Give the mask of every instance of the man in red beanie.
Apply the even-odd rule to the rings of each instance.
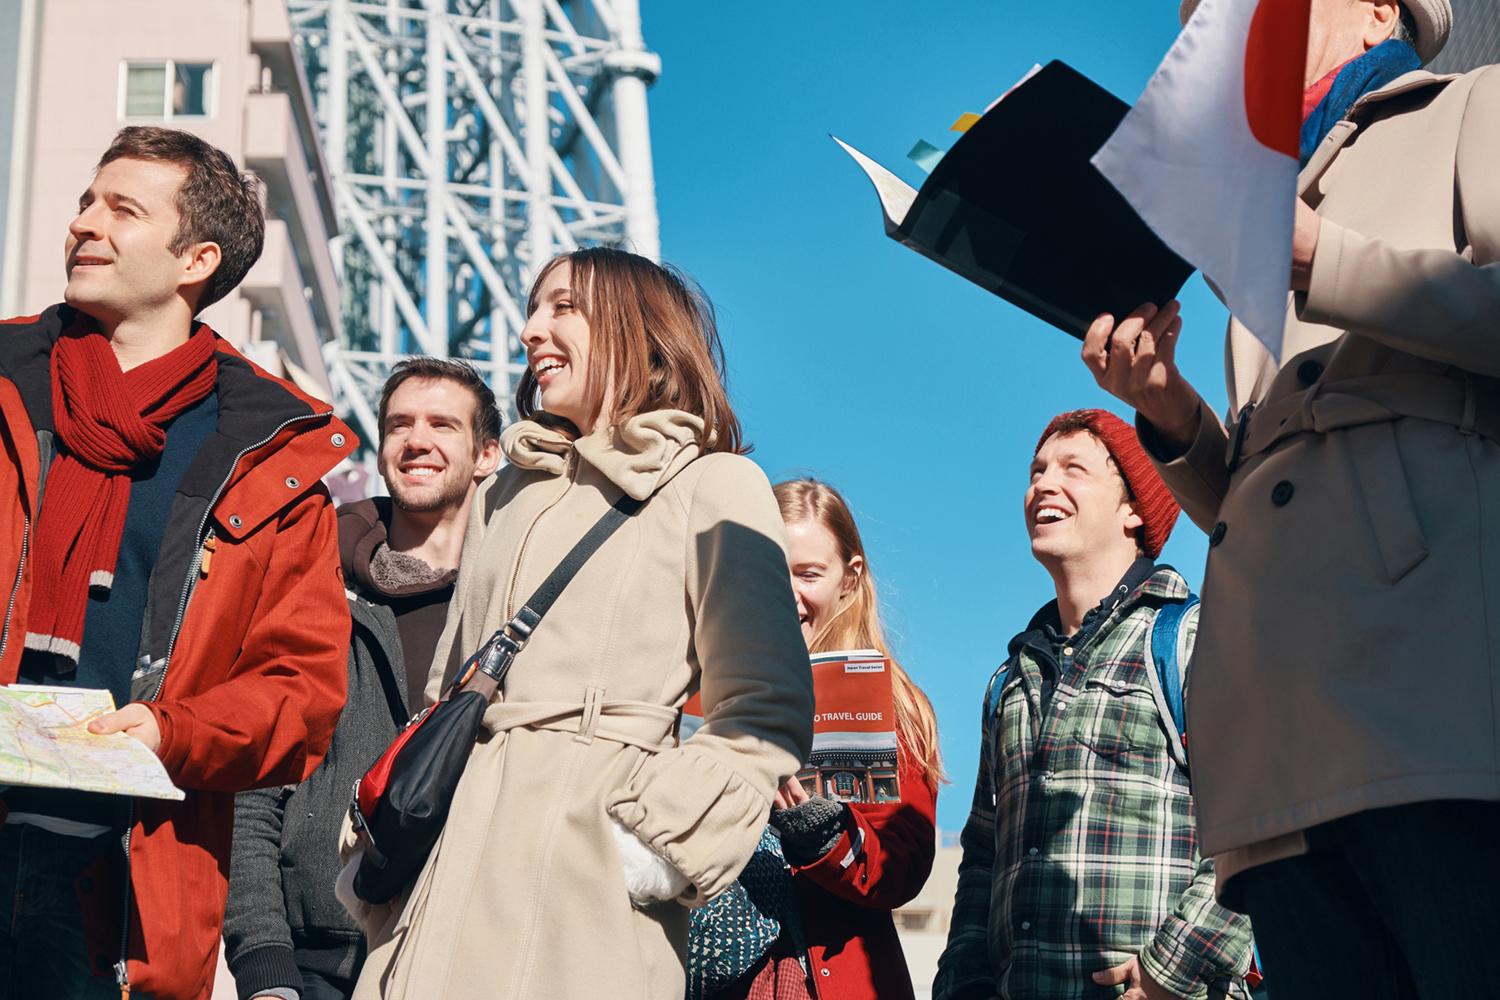
[[[1131,1000],[1248,996],[1244,979],[1252,954],[1249,922],[1214,902],[1214,867],[1199,853],[1180,722],[1181,692],[1197,626],[1196,599],[1175,569],[1155,563],[1180,509],[1139,444],[1133,428],[1101,409],[1061,414],[1047,426],[1032,461],[1023,510],[1034,556],[1053,577],[1056,594],[1009,645],[1009,658],[990,680],[984,704],[981,757],[971,815],[962,835],[963,856],[950,932],[933,991],[934,1000],[1071,1000],[1122,993]]]

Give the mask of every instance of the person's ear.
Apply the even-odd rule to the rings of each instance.
[[[1379,45],[1393,37],[1401,16],[1400,0],[1370,0],[1362,40],[1367,51]]]
[[[500,450],[498,440],[491,439],[481,446],[475,468],[474,477],[477,482],[487,477],[495,471],[500,461]]]
[[[861,580],[865,567],[865,563],[863,557],[856,555],[850,559],[847,565],[841,589],[841,596],[846,596],[853,592]]]
[[[183,267],[179,281],[179,287],[186,291],[186,286],[196,286],[200,298],[203,289],[208,281],[217,270],[222,260],[222,252],[219,244],[209,241],[191,245],[182,253]]]
[[[1137,512],[1133,504],[1126,503],[1128,514],[1124,522],[1124,526],[1127,530],[1127,533],[1133,536],[1138,529],[1142,528],[1144,524],[1144,520]]]

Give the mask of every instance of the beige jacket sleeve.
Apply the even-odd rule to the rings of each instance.
[[[1138,413],[1136,419],[1138,437],[1169,489],[1192,521],[1205,532],[1210,531],[1217,520],[1220,506],[1228,488],[1229,476],[1227,466],[1229,438],[1223,423],[1200,397],[1198,404],[1197,430],[1186,452],[1176,453],[1163,441],[1153,425]]]
[[[811,745],[813,701],[809,658],[800,631],[784,552],[784,528],[766,478],[752,462],[739,456],[712,455],[698,460],[703,467],[687,503],[686,583],[706,721],[684,745],[649,758],[627,786],[610,796],[607,811],[692,882],[681,901],[696,906],[729,887],[750,857],[764,827],[774,790],[800,767]]]
[[[1299,319],[1355,332],[1401,351],[1489,376],[1500,376],[1500,337],[1496,333],[1500,310],[1500,187],[1496,151],[1500,149],[1500,68],[1490,68],[1475,83],[1466,109],[1456,152],[1457,199],[1468,246],[1462,253],[1431,249],[1403,250],[1324,220],[1321,225],[1308,291],[1296,297]]]

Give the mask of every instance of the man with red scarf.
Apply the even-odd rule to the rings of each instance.
[[[255,184],[221,151],[189,133],[150,126],[122,129],[100,161],[67,234],[65,303],[0,326],[0,573],[5,615],[0,625],[0,681],[108,689],[120,709],[89,724],[95,733],[125,732],[154,751],[186,799],[175,803],[25,786],[3,789],[0,834],[0,995],[69,998],[140,996],[188,1000],[210,994],[225,898],[234,792],[304,779],[323,757],[344,699],[348,612],[340,576],[333,507],[320,479],[357,444],[329,407],[257,368],[194,317],[237,285],[261,253],[265,225]]]
[[[1138,410],[1138,434],[1182,507],[1210,538],[1187,719],[1200,837],[1215,859],[1221,901],[1250,914],[1271,994],[1278,999],[1495,996],[1490,949],[1500,934],[1500,851],[1500,605],[1490,589],[1500,563],[1500,245],[1500,66],[1443,76],[1420,69],[1444,46],[1453,18],[1448,0],[1312,0],[1292,269],[1282,357],[1271,357],[1238,321],[1230,325],[1227,355],[1231,420],[1222,421],[1186,381],[1173,360],[1181,325],[1175,303],[1095,320],[1082,352],[1100,385]]]

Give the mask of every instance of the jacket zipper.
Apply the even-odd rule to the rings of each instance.
[[[228,474],[212,495],[195,534],[198,542],[188,573],[172,629],[169,634],[161,676],[148,701],[155,702],[161,695],[177,639],[184,621],[187,608],[200,576],[205,542],[214,535],[208,525],[213,509],[245,456],[269,443],[288,427],[301,421],[325,418],[327,413],[313,413],[291,418],[283,422],[262,440],[245,448],[236,455]],[[133,800],[123,839],[124,863],[124,885],[120,957],[114,969],[122,1000],[128,1000],[131,990],[128,974],[128,945],[130,908],[133,894],[130,848],[133,836],[134,806]]]
[[[569,451],[565,471],[566,485],[537,515],[528,527],[523,537],[507,588],[504,615],[504,621],[510,621],[516,613],[515,602],[515,593],[524,559],[530,540],[540,520],[558,504],[577,481],[577,451]]]
[[[8,603],[3,626],[0,630],[0,659],[2,659],[7,648],[15,605],[24,574],[24,569],[29,549],[29,536],[30,520],[29,516],[23,515],[23,536],[19,562],[15,579]]]

